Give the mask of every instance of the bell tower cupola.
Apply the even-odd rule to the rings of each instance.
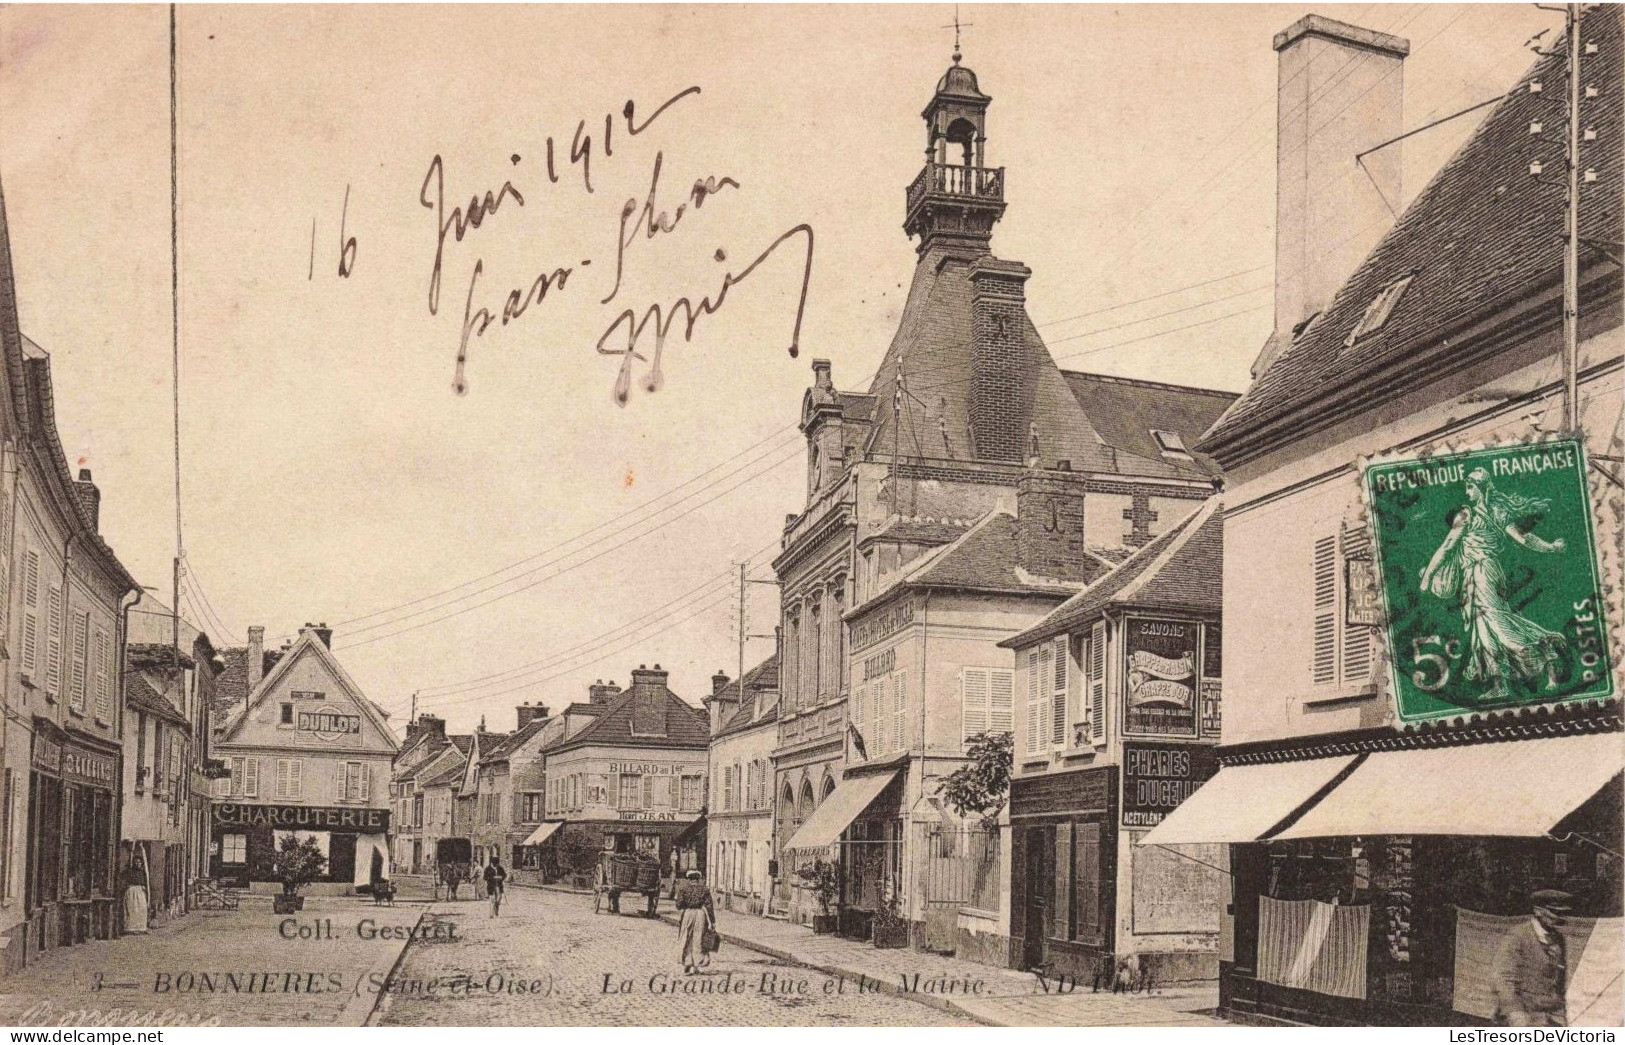
[[[907,189],[905,232],[920,239],[917,249],[921,257],[933,250],[973,259],[988,253],[992,228],[1004,212],[1004,169],[987,167],[985,154],[987,110],[992,99],[981,92],[975,72],[962,64],[957,40],[952,64],[938,82],[934,95],[922,114],[927,130],[924,168]]]

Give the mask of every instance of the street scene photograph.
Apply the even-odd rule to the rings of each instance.
[[[186,1028],[1014,1028],[1450,1028],[1450,1041],[1609,1042],[1625,1017],[1625,9],[1619,3],[6,5],[0,16],[0,1020],[17,1041],[192,1041]],[[23,1037],[114,1028],[146,1037]]]

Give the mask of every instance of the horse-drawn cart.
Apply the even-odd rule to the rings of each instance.
[[[456,900],[459,887],[463,882],[473,882],[474,867],[471,841],[466,838],[444,838],[437,840],[434,894],[435,899]]]
[[[646,916],[652,918],[657,915],[658,899],[662,884],[660,866],[657,860],[649,857],[605,852],[600,855],[595,878],[594,913],[600,913],[604,908],[606,898],[609,913],[619,913],[619,899],[622,892],[635,892],[643,894],[647,901]]]

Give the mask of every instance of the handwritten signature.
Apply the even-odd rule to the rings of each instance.
[[[804,222],[793,227],[782,234],[739,273],[727,272],[715,297],[704,296],[694,305],[687,296],[679,298],[666,310],[657,303],[649,305],[640,319],[632,308],[623,310],[606,329],[596,345],[600,354],[622,356],[622,361],[613,392],[616,402],[624,406],[629,396],[633,360],[651,362],[644,388],[651,393],[659,390],[663,383],[661,360],[667,337],[680,309],[685,318],[683,337],[686,342],[691,340],[699,319],[722,309],[731,288],[742,283],[782,245],[796,236],[805,236],[804,265],[799,299],[788,354],[794,359],[799,353],[799,340],[810,280],[814,248],[814,231]],[[638,342],[651,322],[654,329],[654,348],[651,359],[637,352]],[[624,349],[606,348],[605,343],[624,326],[627,344]],[[719,248],[714,255],[716,262],[726,262],[725,252]]]

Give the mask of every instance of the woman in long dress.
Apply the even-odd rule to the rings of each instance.
[[[1422,591],[1459,604],[1465,631],[1467,660],[1463,677],[1488,684],[1485,699],[1505,699],[1511,679],[1535,681],[1544,673],[1552,685],[1566,639],[1524,617],[1511,607],[1507,577],[1502,562],[1509,540],[1536,553],[1562,553],[1566,543],[1560,538],[1549,542],[1529,532],[1533,525],[1527,520],[1550,509],[1549,501],[1499,492],[1484,469],[1478,467],[1467,474],[1465,489],[1469,504],[1455,512],[1450,530],[1420,577]]]
[[[703,948],[704,930],[714,925],[715,918],[713,902],[709,891],[701,880],[699,870],[689,870],[684,882],[677,887],[675,901],[679,914],[678,934],[681,946],[681,958],[685,973],[693,974],[710,963],[710,957]]]

